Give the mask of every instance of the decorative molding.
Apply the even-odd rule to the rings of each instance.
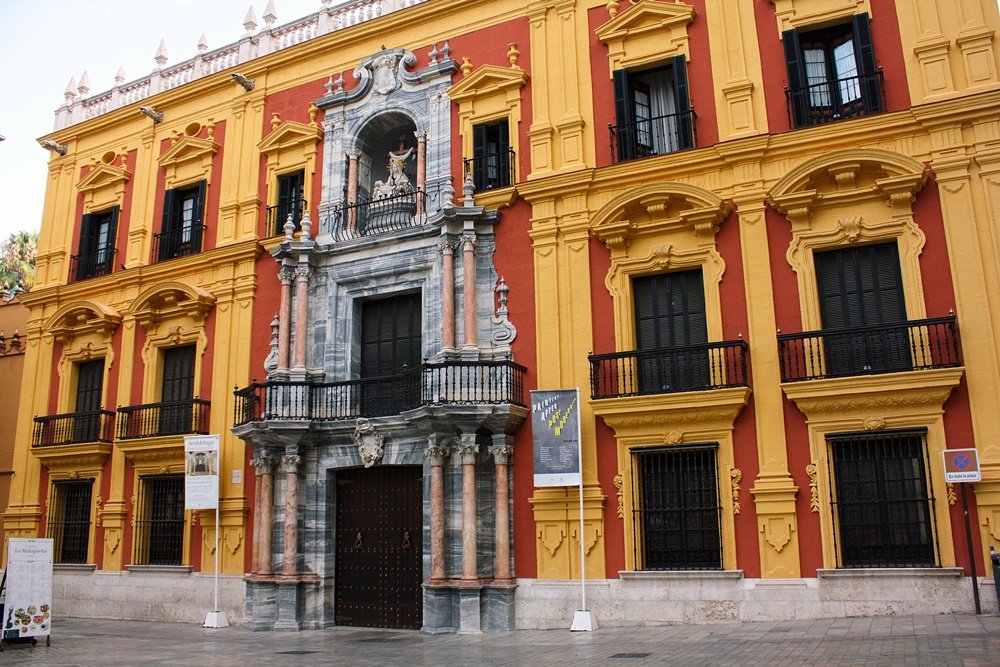
[[[157,158],[158,165],[165,170],[164,188],[171,189],[203,179],[210,183],[213,159],[220,146],[210,139],[203,139],[192,136],[182,136],[165,152]]]
[[[76,188],[83,197],[83,208],[84,214],[105,209],[115,205],[122,206],[124,202],[124,196],[126,185],[133,175],[123,168],[116,167],[106,163],[99,163],[93,165],[86,176],[77,183]]]
[[[741,512],[741,507],[739,499],[740,484],[739,484],[742,479],[742,473],[740,469],[736,468],[731,468],[730,471],[731,485],[731,489],[733,504],[733,514],[738,516]]]
[[[818,472],[818,466],[814,463],[810,463],[804,468],[809,479],[810,497],[810,508],[813,513],[819,513],[820,509],[820,503],[819,488],[817,476]]]
[[[355,430],[352,437],[365,468],[369,468],[382,460],[384,452],[384,437],[367,418],[357,418]]]
[[[957,501],[956,491],[953,483],[947,483],[947,498],[949,506],[955,506]],[[996,539],[1000,539],[999,535]]]
[[[884,417],[869,416],[863,420],[862,425],[865,430],[877,430],[885,428],[886,421]]]
[[[619,13],[617,3],[607,8],[612,19],[595,29],[595,36],[607,46],[610,71],[661,62],[681,54],[689,57],[688,25],[693,21],[695,12],[692,6],[678,0],[670,4],[651,0],[637,0],[629,9]]]
[[[614,476],[613,483],[617,491],[617,515],[620,519],[624,519],[623,496],[623,473],[620,472]]]
[[[838,20],[847,19],[856,14],[865,13],[871,14],[870,0],[768,0],[774,5],[779,39],[784,31],[791,29],[805,29],[811,27],[822,27]]]

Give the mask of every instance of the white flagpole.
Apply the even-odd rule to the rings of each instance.
[[[580,569],[582,609],[576,612],[571,627],[571,631],[593,631],[597,626],[593,612],[587,610],[586,589],[585,558],[586,554],[585,539],[583,469],[580,393],[579,386],[576,390],[577,431],[579,472],[579,531],[580,553]]]

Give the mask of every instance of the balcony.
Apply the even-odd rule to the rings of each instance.
[[[329,383],[271,381],[253,384],[236,392],[234,427],[256,421],[285,420],[333,421],[396,415],[402,412],[426,406],[455,405],[512,405],[524,407],[524,367],[509,361],[461,362],[427,363],[397,375]]]
[[[117,437],[121,440],[188,434],[205,434],[209,433],[210,401],[198,399],[163,402],[118,408]]]
[[[681,112],[615,125],[609,124],[609,129],[612,159],[616,162],[623,162],[642,158],[671,153],[696,146],[695,120],[696,116],[693,108]]]
[[[885,90],[882,70],[878,70],[873,74],[862,75],[831,80],[796,88],[785,88],[790,127],[798,128],[816,125],[880,113],[884,111]]]
[[[472,174],[476,191],[479,192],[507,187],[513,184],[515,180],[514,170],[516,157],[513,148],[508,149],[494,153],[463,159],[465,174]]]
[[[90,412],[68,413],[33,418],[35,423],[32,442],[32,446],[36,448],[89,443],[112,443],[114,434],[114,413],[106,409]]]
[[[591,366],[591,399],[602,399],[711,390],[747,386],[747,344],[743,339],[687,346],[593,355],[588,356]]]
[[[116,248],[104,248],[97,251],[71,256],[70,273],[71,281],[78,281],[90,278],[107,275],[113,272]]]
[[[425,194],[421,191],[417,190],[412,192],[403,193],[371,200],[360,199],[356,202],[337,206],[330,211],[326,226],[337,241],[343,241],[362,237],[378,235],[419,225],[418,203],[425,203]],[[425,210],[422,205],[419,210]]]
[[[782,382],[787,382],[955,367],[962,366],[955,315],[950,316],[861,328],[814,331],[795,334],[778,334],[778,340]]]
[[[159,261],[200,253],[202,248],[202,241],[207,225],[198,225],[191,227],[174,229],[169,231],[153,234],[153,256]]]
[[[301,220],[305,212],[308,208],[308,203],[306,199],[300,198],[291,201],[267,207],[266,212],[266,223],[271,235],[276,236],[284,235],[284,227],[290,214],[296,231],[300,231],[300,226]]]

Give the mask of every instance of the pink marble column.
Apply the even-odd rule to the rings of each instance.
[[[266,576],[271,574],[271,563],[273,507],[273,459],[265,457],[256,458],[254,464],[260,484],[260,490],[256,504],[258,510],[259,526],[256,570],[259,575]]]
[[[422,130],[415,132],[417,143],[416,186],[418,193],[416,204],[416,213],[418,216],[424,213],[426,188],[426,144],[427,132]]]
[[[478,449],[475,433],[463,433],[458,450],[461,456],[462,466],[462,566],[462,580],[477,580],[477,533],[476,510],[476,477],[475,462]]]
[[[308,266],[300,266],[295,269],[296,290],[295,299],[295,313],[296,331],[293,363],[293,367],[297,369],[304,369],[306,362],[306,345],[308,336],[307,315],[308,283],[311,272]]]
[[[291,286],[293,278],[293,273],[287,266],[279,270],[279,278],[281,282],[280,301],[278,324],[278,371],[285,372],[289,369],[291,316]]]
[[[489,449],[495,461],[495,579],[504,580],[511,578],[510,561],[509,502],[509,489],[508,466],[513,453],[513,436],[505,434],[496,434],[492,436],[493,444]]]
[[[301,456],[285,454],[282,458],[282,465],[286,480],[284,524],[284,560],[282,574],[286,576],[294,576],[297,571],[297,531],[298,487],[298,467],[301,460]]]
[[[430,492],[430,545],[431,563],[430,580],[442,580],[446,578],[445,563],[445,514],[444,491],[444,475],[443,466],[449,454],[449,448],[438,444],[436,436],[430,435],[428,439],[428,444],[425,450],[425,454],[430,464],[431,469]]]
[[[351,205],[357,203],[358,189],[358,165],[359,151],[348,151],[347,155],[349,160],[347,178],[347,199],[346,204]],[[347,209],[347,213],[345,222],[347,230],[352,231],[356,230],[356,208],[352,207]]]
[[[258,571],[258,566],[260,558],[261,528],[261,513],[262,509],[260,504],[262,481],[260,470],[262,459],[254,458],[249,461],[255,470],[255,490],[254,497],[255,501],[253,511],[253,536],[251,560],[251,574],[256,574]]]
[[[456,346],[455,325],[455,259],[454,254],[457,244],[454,240],[443,238],[439,241],[439,247],[442,251],[443,261],[442,289],[441,293],[442,301],[442,350],[454,350]]]
[[[477,348],[476,316],[475,311],[476,298],[475,275],[475,238],[473,234],[465,234],[462,239],[463,247],[463,320],[464,348]]]

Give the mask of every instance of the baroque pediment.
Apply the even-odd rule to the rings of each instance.
[[[259,150],[265,154],[271,154],[282,150],[299,146],[309,146],[321,140],[323,135],[322,131],[318,126],[291,121],[284,121],[269,133],[258,145]]]
[[[180,317],[190,317],[196,322],[202,322],[215,303],[215,296],[201,288],[174,281],[170,281],[158,284],[138,296],[133,303],[130,312],[140,324],[148,328],[156,326],[159,322]]]
[[[694,18],[694,7],[682,2],[667,3],[654,0],[639,0],[630,8],[614,17],[595,30],[596,37],[608,47],[612,70],[635,66],[654,58],[663,59],[682,53],[686,53],[688,40],[687,27]]]
[[[170,167],[206,159],[210,160],[219,149],[219,145],[212,140],[189,136],[184,136],[177,141],[164,153],[157,159],[161,167]]]
[[[449,89],[448,94],[453,101],[460,102],[468,99],[502,91],[517,90],[524,86],[528,78],[526,72],[518,68],[489,65],[485,65],[478,68]]]
[[[97,163],[77,185],[78,192],[86,193],[105,188],[117,189],[131,178],[132,174],[126,170],[103,163]]]
[[[626,244],[634,237],[656,235],[679,229],[689,229],[697,236],[712,239],[718,227],[729,215],[731,208],[729,204],[710,191],[684,183],[673,182],[646,185],[635,188],[615,197],[598,211],[591,224],[591,229],[596,236],[610,247]]]
[[[76,337],[94,333],[101,335],[108,336],[119,326],[122,316],[107,305],[86,301],[76,301],[61,307],[46,323],[44,329],[58,340],[63,341],[71,340]]]

